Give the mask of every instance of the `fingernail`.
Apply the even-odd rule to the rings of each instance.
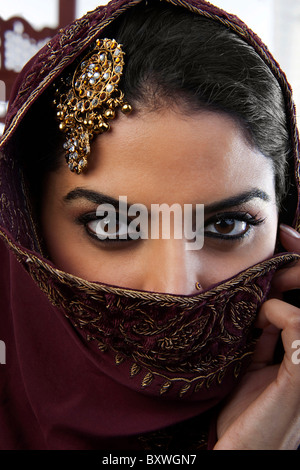
[[[285,233],[290,236],[291,236],[296,239],[300,239],[300,233],[299,233],[294,229],[291,227],[284,224],[280,224],[280,229]]]

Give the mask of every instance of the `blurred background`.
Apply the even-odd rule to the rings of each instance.
[[[56,30],[100,5],[106,4],[108,0],[48,0],[41,2],[41,0],[0,0],[0,136],[3,130],[5,115],[10,92],[14,81],[18,73],[26,62],[55,34]],[[268,47],[286,74],[293,89],[295,102],[298,110],[300,109],[300,54],[298,50],[300,43],[300,0],[211,0],[212,3],[238,16],[253,30],[258,34]]]

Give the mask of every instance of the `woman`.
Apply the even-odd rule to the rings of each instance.
[[[203,1],[187,2],[135,2],[121,1],[102,6],[60,32],[28,65],[20,76],[11,99],[2,146],[1,173],[2,205],[1,254],[2,258],[1,338],[7,346],[7,364],[1,368],[1,448],[7,449],[109,449],[181,451],[207,449],[296,449],[299,444],[299,368],[296,348],[300,337],[299,314],[299,170],[298,137],[290,89],[282,72],[261,41],[236,18]],[[163,204],[168,208],[204,205],[204,245],[193,246],[193,237],[175,237],[175,216],[167,238],[149,209]],[[137,207],[147,217],[135,219]],[[294,297],[286,301],[286,291],[293,291]],[[192,221],[191,213],[178,224]]]

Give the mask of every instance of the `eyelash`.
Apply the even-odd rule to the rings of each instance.
[[[116,239],[109,238],[101,239],[91,231],[88,227],[88,223],[95,221],[99,221],[103,220],[108,216],[104,217],[97,217],[95,213],[94,212],[92,213],[84,214],[80,216],[75,221],[81,225],[84,225],[86,231],[88,235],[89,236],[98,242],[102,244],[110,244],[114,242],[116,243],[125,242],[129,242],[136,241],[130,238],[124,239],[120,239],[116,238]],[[127,227],[131,221],[131,220],[127,219]],[[120,219],[119,217],[118,219],[118,212],[117,214],[117,224]]]
[[[242,241],[247,236],[250,234],[252,227],[260,225],[266,220],[263,218],[258,218],[257,215],[253,216],[246,212],[225,212],[227,213],[217,214],[205,221],[204,228],[204,235],[207,237],[230,242]],[[216,224],[218,222],[227,221],[225,220],[240,221],[247,223],[248,227],[242,234],[232,235],[225,235],[220,233],[206,232],[205,228],[212,224]],[[136,241],[140,239],[135,240],[129,237],[124,239],[116,238],[117,239],[109,238],[101,239],[88,228],[88,223],[98,220],[99,222],[106,218],[104,217],[98,218],[94,212],[81,215],[76,219],[77,224],[84,225],[87,235],[102,244],[107,244]],[[127,227],[131,220],[127,218]]]
[[[265,218],[258,218],[257,215],[253,216],[246,212],[227,212],[222,214],[217,214],[209,219],[205,223],[205,227],[206,227],[214,223],[220,222],[228,220],[239,221],[247,223],[250,227],[241,234],[235,235],[226,235],[207,232],[204,232],[205,235],[211,238],[219,239],[232,242],[237,241],[242,241],[245,237],[249,235],[252,228],[261,225],[265,220]]]

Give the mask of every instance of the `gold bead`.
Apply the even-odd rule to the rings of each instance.
[[[132,109],[131,105],[127,103],[126,103],[122,106],[121,110],[124,114],[128,114],[131,113]]]
[[[112,109],[107,109],[104,113],[105,118],[109,119],[113,119],[115,116],[115,111]]]
[[[109,130],[110,129],[110,125],[109,124],[105,122],[101,122],[100,124],[99,122],[99,128],[101,132],[104,132]]]
[[[92,119],[86,119],[83,121],[84,127],[85,125],[88,129],[92,129],[94,127],[94,123]]]

